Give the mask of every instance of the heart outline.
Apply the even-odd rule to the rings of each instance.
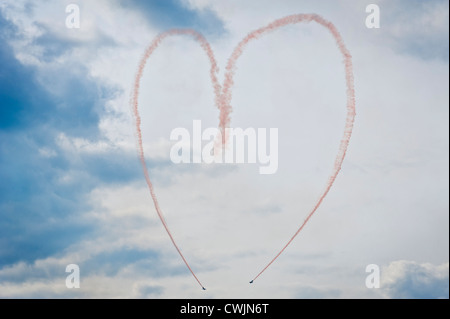
[[[330,190],[340,171],[345,157],[353,129],[354,121],[356,114],[354,81],[353,72],[352,58],[335,25],[316,14],[294,14],[277,20],[265,26],[248,33],[239,43],[233,51],[227,63],[224,83],[222,87],[217,79],[218,67],[212,50],[208,42],[203,35],[192,29],[172,29],[159,34],[146,49],[140,61],[134,83],[133,91],[130,102],[135,120],[136,131],[139,157],[147,184],[156,210],[159,217],[174,246],[195,279],[205,291],[204,287],[191,268],[175,241],[167,225],[158,202],[148,171],[145,159],[142,141],[141,122],[138,106],[140,83],[147,61],[165,38],[176,35],[189,35],[197,41],[206,53],[210,61],[210,75],[215,97],[215,103],[219,110],[219,128],[223,141],[216,141],[216,147],[221,145],[223,148],[227,143],[227,137],[225,128],[229,126],[230,120],[231,106],[233,79],[236,63],[245,48],[250,41],[256,40],[263,35],[283,27],[287,25],[313,21],[325,27],[332,35],[335,40],[339,50],[344,57],[347,103],[347,114],[345,124],[344,134],[341,140],[338,153],[335,159],[334,168],[326,184],[325,190],[321,194],[313,208],[295,233],[277,254],[249,283],[253,283],[284,251],[301,231],[319,207]]]

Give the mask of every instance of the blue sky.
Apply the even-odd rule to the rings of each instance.
[[[160,1],[156,0],[146,1],[145,2],[136,0],[137,1],[120,1],[121,5],[141,11],[148,19],[152,23],[163,29],[180,28],[192,28],[198,30],[200,30],[207,35],[213,35],[217,36],[224,32],[224,27],[222,22],[213,11],[207,8],[203,10],[194,10],[183,4],[178,0],[174,0]]]
[[[381,2],[382,28],[369,34],[363,24],[347,17],[366,17],[363,6],[349,0],[337,5],[330,1],[319,4],[286,0],[279,6],[270,1],[242,3],[238,1],[118,1],[80,2],[82,27],[78,30],[64,28],[65,3],[39,4],[24,0],[3,2],[0,8],[0,297],[188,297],[237,297],[326,298],[362,296],[369,298],[448,298],[448,225],[448,177],[448,136],[448,68],[448,11],[448,1],[433,1],[413,6],[407,1]],[[235,221],[242,212],[245,225],[261,214],[262,226],[293,217],[288,208],[308,206],[307,200],[320,188],[311,170],[303,171],[295,166],[296,160],[284,161],[303,176],[301,187],[290,173],[274,180],[273,198],[263,180],[239,169],[175,167],[167,161],[167,135],[152,136],[159,127],[163,133],[172,127],[166,106],[193,99],[199,106],[192,106],[193,115],[178,111],[180,123],[189,123],[211,104],[210,93],[194,87],[193,96],[181,92],[181,88],[208,83],[194,67],[207,71],[195,48],[187,41],[169,42],[155,58],[164,69],[151,68],[145,83],[155,85],[143,94],[145,134],[152,139],[146,146],[148,163],[164,208],[192,263],[202,276],[221,288],[206,296],[197,291],[188,271],[180,261],[156,216],[139,166],[128,102],[135,69],[144,49],[155,35],[170,28],[193,28],[204,34],[217,51],[217,58],[221,66],[235,44],[248,32],[281,16],[300,12],[316,12],[327,17],[337,25],[354,57],[358,102],[361,106],[353,146],[336,193],[317,222],[323,229],[311,227],[304,240],[312,242],[327,229],[331,230],[313,247],[297,244],[257,291],[240,291],[232,285],[243,268],[250,273],[265,261],[291,231],[292,222],[281,225],[279,230],[259,229],[255,236],[264,234],[263,244],[248,252],[237,243],[229,249],[229,231],[217,227],[218,240],[208,243],[223,248],[223,257],[185,229],[203,231],[198,219],[213,224],[232,225],[221,215],[214,215],[225,208]],[[386,273],[386,289],[375,293],[358,284],[364,281],[364,264],[379,263]],[[191,54],[192,60],[180,73],[180,93],[168,94],[165,75],[179,75],[169,67],[182,62],[164,60],[181,52]],[[78,263],[85,277],[81,290],[73,291],[64,288],[65,266],[69,263]],[[236,109],[236,123],[246,123],[256,109],[237,89],[236,104],[241,101],[249,110]],[[356,224],[351,236],[335,232],[338,212]],[[316,40],[320,48],[328,49],[327,39],[312,27],[300,35]],[[313,50],[294,46],[281,52],[286,60],[303,52],[314,55]],[[373,256],[363,249],[387,243],[381,237],[399,244],[385,250],[377,249]],[[265,77],[256,73],[239,77],[240,88],[253,86],[254,77]],[[414,279],[417,274],[430,288],[418,295]],[[264,63],[264,51],[271,52],[263,43],[252,59]],[[252,237],[236,226],[236,241],[240,238],[253,244]],[[299,280],[280,287],[278,279],[291,274]],[[342,97],[331,87],[322,103]],[[399,234],[398,222],[408,215],[413,216]],[[411,238],[424,238],[423,247],[406,243]],[[240,194],[229,200],[237,182],[242,189]],[[254,119],[266,124],[273,117],[264,115]],[[220,287],[221,270],[230,281]],[[204,121],[217,118],[212,107]],[[274,40],[292,39],[287,31]],[[293,124],[284,115],[277,123]],[[221,190],[209,196],[203,194],[216,187]],[[317,277],[294,268],[311,269]],[[157,113],[163,120],[153,121],[151,112]],[[275,64],[267,74],[279,74]],[[326,63],[320,73],[332,72]],[[359,185],[358,195],[353,194],[354,182]],[[30,290],[20,288],[23,283],[30,283]],[[305,190],[307,195],[288,197]],[[379,215],[387,222],[381,225]],[[382,132],[375,133],[381,123]],[[330,136],[337,135],[330,127]],[[215,186],[219,179],[224,186]]]

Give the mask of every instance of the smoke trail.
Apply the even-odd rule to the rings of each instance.
[[[344,58],[346,84],[347,90],[347,114],[343,138],[341,140],[338,154],[335,160],[333,171],[325,187],[325,189],[311,211],[295,233],[276,255],[253,279],[251,283],[255,280],[278,258],[301,231],[321,204],[331,188],[341,168],[345,156],[352,132],[355,115],[355,97],[353,71],[351,56],[344,44],[343,40],[340,34],[332,23],[315,14],[297,14],[282,18],[273,22],[266,26],[249,33],[236,47],[228,61],[221,100],[221,113],[220,115],[221,125],[228,125],[229,121],[229,115],[231,111],[231,89],[233,85],[233,79],[236,62],[243,52],[244,49],[249,42],[257,39],[262,35],[273,31],[286,25],[304,22],[308,23],[313,21],[325,27],[333,36],[340,51]]]
[[[250,33],[240,42],[233,52],[227,63],[224,83],[222,88],[219,83],[216,75],[218,71],[217,64],[209,44],[203,36],[195,31],[188,29],[167,31],[157,36],[152,43],[146,50],[140,62],[135,80],[131,103],[135,119],[139,155],[146,181],[158,215],[174,246],[190,271],[199,284],[203,287],[179,249],[166,223],[156,197],[145,162],[140,125],[141,121],[138,109],[138,99],[141,80],[146,63],[149,58],[165,38],[176,35],[186,35],[190,36],[199,43],[206,53],[210,61],[210,76],[214,91],[216,106],[220,109],[219,122],[219,128],[221,132],[222,140],[216,139],[215,152],[226,145],[228,139],[225,128],[229,127],[230,121],[230,114],[232,110],[231,103],[232,96],[231,91],[234,83],[233,78],[238,58],[242,55],[244,49],[250,41],[258,39],[262,35],[266,34],[286,25],[313,21],[325,27],[333,36],[340,51],[344,58],[345,72],[347,91],[347,115],[344,133],[334,165],[334,169],[326,185],[325,189],[311,211],[296,232],[277,254],[251,282],[255,280],[278,258],[301,231],[321,204],[332,186],[341,168],[347,149],[352,132],[355,115],[355,97],[353,71],[351,56],[344,44],[340,34],[332,23],[315,14],[297,14],[282,18]]]
[[[218,82],[216,75],[218,71],[217,64],[209,44],[202,35],[193,30],[181,30],[175,29],[163,33],[157,36],[146,50],[143,57],[141,59],[135,79],[133,92],[131,102],[133,112],[135,119],[138,152],[146,181],[158,215],[162,223],[174,246],[189,270],[201,287],[205,289],[204,287],[197,277],[182,253],[175,241],[164,218],[155,193],[153,185],[150,179],[145,159],[142,140],[141,123],[138,107],[138,102],[140,83],[147,61],[165,38],[176,35],[187,35],[198,41],[206,53],[210,61],[211,66],[210,71],[210,75],[216,98],[216,105],[219,105],[218,97],[220,96],[221,88]]]

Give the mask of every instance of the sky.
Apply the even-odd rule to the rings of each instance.
[[[331,1],[268,0],[56,1],[5,0],[0,3],[0,298],[429,298],[449,298],[449,65],[449,1],[382,0],[367,2],[353,0]],[[201,47],[189,37],[176,36],[166,39],[148,60],[142,79],[139,100],[144,152],[151,179],[165,219],[179,247],[207,291],[200,288],[174,248],[157,215],[138,158],[136,131],[130,102],[136,70],[146,48],[158,34],[173,28],[190,28],[205,35],[217,59],[219,83],[223,81],[227,60],[238,43],[250,32],[284,16],[301,13],[316,13],[335,24],[352,56],[356,98],[355,125],[342,169],[322,205],[288,248],[251,286],[249,282],[276,254],[302,224],[326,185],[342,137],[346,113],[345,75],[342,58],[331,35],[318,24],[298,24],[279,29],[248,45],[237,63],[232,94],[231,126],[243,128],[279,128],[278,171],[271,175],[259,175],[259,164],[174,164],[170,159],[170,131],[181,126],[192,132],[193,120],[201,120],[202,128],[218,127],[219,117],[209,76],[209,62]],[[374,3],[380,7],[380,28],[366,28],[366,5]],[[77,264],[80,270],[80,288],[66,288],[66,265]],[[80,10],[80,28],[66,27],[66,5],[77,4]],[[380,268],[380,288],[367,288],[368,264]]]

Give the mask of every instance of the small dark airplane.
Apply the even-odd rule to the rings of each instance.
[[[252,280],[248,283],[252,284],[253,282],[253,280]]]
[[[201,288],[204,290],[206,290],[206,288],[204,287]]]

